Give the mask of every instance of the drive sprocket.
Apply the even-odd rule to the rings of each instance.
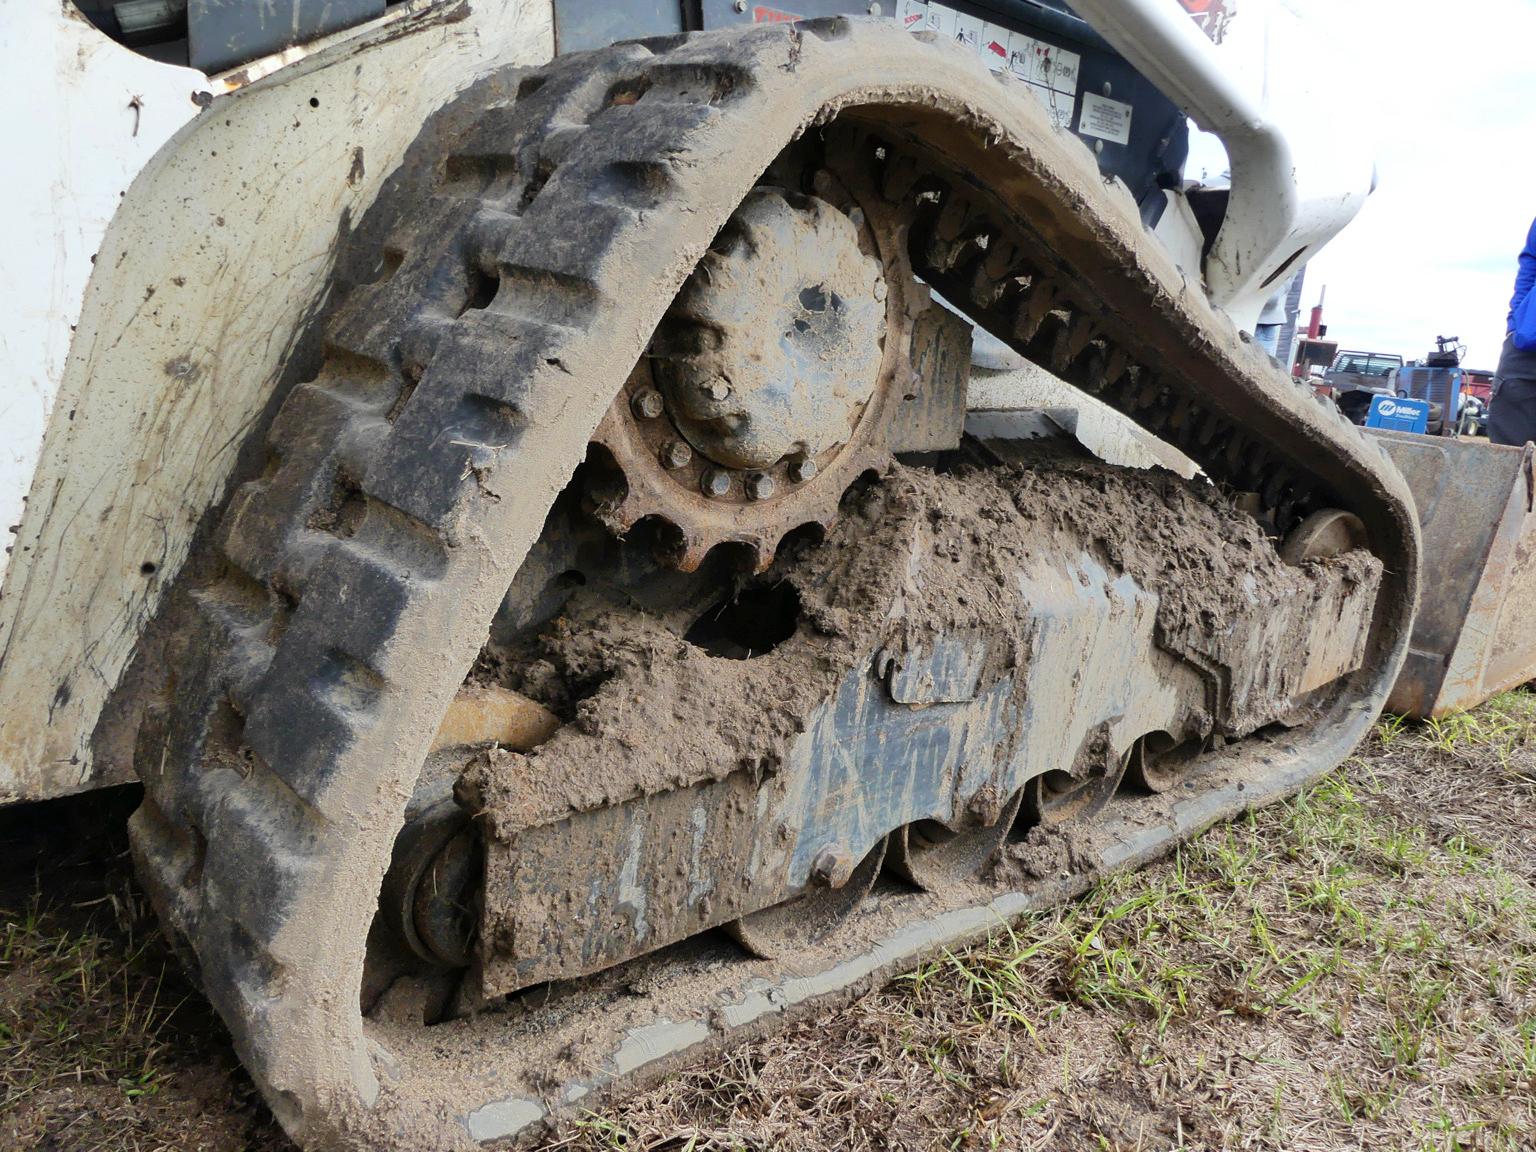
[[[913,320],[930,298],[910,271],[901,212],[854,173],[841,180],[834,163],[813,172],[778,164],[772,176],[815,191],[770,185],[753,188],[701,258],[593,438],[615,466],[593,485],[594,508],[601,521],[621,536],[647,517],[667,525],[666,554],[675,568],[694,572],[716,545],[744,547],[751,570],[766,570],[785,535],[810,526],[825,533],[847,488],[862,472],[880,469],[890,457],[889,423],[896,418],[915,372],[911,360]]]

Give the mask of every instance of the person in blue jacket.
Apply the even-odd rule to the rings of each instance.
[[[1488,423],[1489,440],[1496,444],[1519,445],[1536,440],[1536,291],[1536,222],[1533,222],[1519,260],[1515,286],[1507,321],[1507,332],[1497,370]]]

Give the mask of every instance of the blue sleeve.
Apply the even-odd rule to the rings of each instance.
[[[1533,221],[1525,246],[1519,255],[1518,268],[1514,291],[1510,302],[1509,327],[1512,331],[1515,326],[1515,314],[1520,305],[1536,283],[1536,221]]]

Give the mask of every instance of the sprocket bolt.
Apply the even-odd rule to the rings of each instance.
[[[805,483],[814,477],[817,472],[817,466],[815,460],[807,456],[796,456],[790,462],[788,471],[791,481],[795,483]]]
[[[692,449],[685,441],[675,440],[666,444],[661,451],[661,461],[664,467],[670,470],[676,470],[686,467],[692,459]]]
[[[704,473],[701,482],[701,488],[705,495],[715,498],[722,498],[730,493],[732,484],[730,473],[720,469],[710,469]]]
[[[751,473],[746,480],[746,491],[749,498],[755,501],[767,500],[773,496],[776,488],[773,477],[765,473]]]
[[[632,410],[637,417],[653,419],[661,416],[665,410],[665,402],[660,392],[655,389],[648,388],[637,393],[632,400]]]

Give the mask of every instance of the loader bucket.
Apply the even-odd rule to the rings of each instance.
[[[1407,659],[1386,705],[1389,711],[1427,719],[1470,708],[1499,692],[1536,678],[1536,516],[1533,512],[1533,445],[1519,448],[1491,445],[1486,442],[1383,431],[1375,432],[1412,491],[1417,506],[1423,541],[1420,603]]]

